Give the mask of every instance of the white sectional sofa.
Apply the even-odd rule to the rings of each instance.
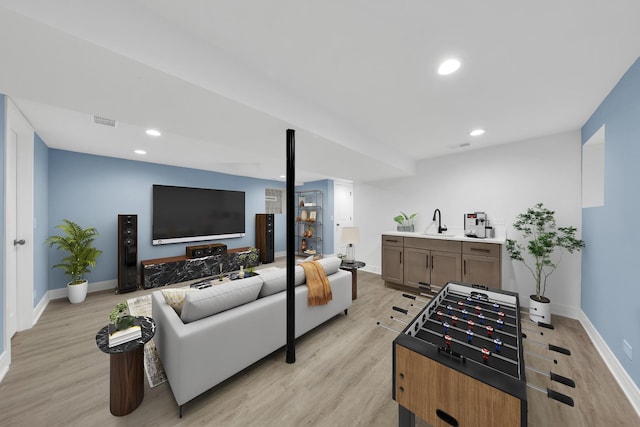
[[[273,352],[286,345],[286,269],[261,273],[257,276],[233,281],[229,283],[187,293],[180,317],[174,308],[168,304],[161,289],[152,293],[152,316],[157,325],[154,340],[170,386],[182,415],[182,405]],[[333,299],[327,305],[309,306],[307,299],[308,292],[304,271],[300,266],[295,266],[295,334],[296,338],[342,312],[346,313],[352,302],[350,273],[339,269],[340,261],[336,256],[319,260],[323,266],[331,286]]]

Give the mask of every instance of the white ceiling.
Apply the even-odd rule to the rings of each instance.
[[[417,160],[578,129],[592,113],[640,53],[640,2],[633,0],[542,0],[524,3],[495,0],[315,0],[181,0],[0,0],[0,92],[11,96],[49,147],[277,180],[285,171],[285,129],[296,129],[296,178],[303,181],[333,177],[361,182],[412,175]],[[454,55],[462,60],[460,72],[442,78],[435,71],[440,61]],[[93,114],[117,120],[116,129],[91,123]],[[152,139],[143,133],[148,126],[160,129],[164,136]],[[488,130],[483,136],[472,138],[467,133],[478,126]],[[132,151],[143,148],[149,153],[142,158]]]

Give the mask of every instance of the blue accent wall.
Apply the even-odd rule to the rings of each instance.
[[[5,196],[4,192],[5,184],[5,160],[4,155],[5,151],[6,107],[6,100],[5,95],[0,94],[0,169],[2,172],[0,175],[0,242],[5,242],[4,228],[1,224],[4,224],[4,204]],[[4,281],[4,272],[3,268],[4,252],[4,243],[0,245],[0,354],[4,353],[4,309],[5,305],[4,296],[4,290],[5,286]]]
[[[45,295],[48,290],[48,276],[49,272],[48,255],[48,250],[44,242],[48,236],[48,168],[49,163],[48,159],[49,149],[37,133],[34,135],[34,242],[34,290],[33,294],[34,298],[34,308],[38,304]]]
[[[186,246],[203,244],[208,242],[184,243],[156,246],[152,246],[152,185],[157,184],[245,191],[246,237],[211,241],[225,244],[230,248],[255,246],[255,214],[265,212],[265,188],[284,188],[284,183],[280,182],[164,165],[85,154],[61,150],[49,149],[49,212],[48,236],[58,231],[55,227],[64,219],[69,219],[85,227],[96,227],[100,235],[96,240],[96,247],[104,252],[98,259],[98,264],[86,278],[91,282],[96,282],[116,279],[118,270],[117,261],[117,214],[138,214],[138,261],[173,256],[184,255]],[[64,287],[69,280],[59,268],[48,272],[48,288],[52,289]],[[63,256],[56,249],[48,249],[49,265],[55,265]],[[280,227],[276,220],[276,233],[284,232],[284,221]],[[285,249],[276,247],[276,252]]]
[[[84,227],[95,226],[100,234],[96,241],[96,247],[103,251],[96,266],[86,278],[91,282],[117,279],[117,214],[138,214],[138,261],[164,257],[185,255],[185,246],[203,244],[208,242],[184,243],[156,246],[152,246],[152,185],[156,184],[244,191],[246,210],[246,237],[211,241],[227,244],[228,248],[255,246],[255,214],[265,212],[265,188],[284,189],[284,182],[259,179],[178,167],[92,155],[54,149],[50,149],[48,171],[48,236],[57,232],[56,226],[64,219],[70,219]],[[59,268],[48,272],[48,289],[63,288],[69,280]],[[276,215],[276,252],[285,251],[284,238],[279,237],[285,233],[284,215]],[[64,255],[54,249],[48,249],[48,265],[55,265]]]
[[[637,186],[640,181],[640,169],[637,164],[640,157],[640,58],[630,68],[581,129],[583,145],[602,125],[605,125],[605,206],[582,209],[583,238],[587,245],[582,255],[582,280],[581,303],[583,310],[634,382],[640,385],[640,311],[637,306],[640,299],[640,289],[638,275],[635,264],[638,260],[636,249],[640,236],[640,231],[634,224],[634,217],[640,210],[640,194]],[[635,361],[629,360],[623,351],[623,339],[636,349]]]

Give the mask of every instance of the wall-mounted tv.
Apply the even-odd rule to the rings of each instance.
[[[153,210],[152,241],[153,245],[210,240],[245,236],[245,192],[224,190],[181,187],[160,185],[153,185]]]

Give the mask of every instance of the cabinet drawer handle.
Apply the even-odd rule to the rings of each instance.
[[[466,275],[466,258],[463,262],[463,275]]]
[[[397,243],[398,241],[399,240],[385,239],[385,242],[392,242]]]
[[[460,426],[457,420],[452,416],[441,410],[442,409],[437,409],[436,412],[437,416],[441,419],[446,423],[452,426],[456,427]]]
[[[489,253],[492,252],[488,249],[482,248],[477,248],[471,247],[470,250],[473,251],[481,252],[485,253]]]

